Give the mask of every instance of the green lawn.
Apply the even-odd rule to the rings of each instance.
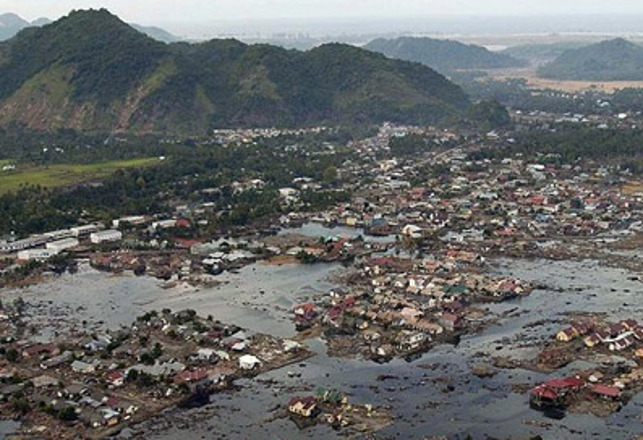
[[[16,171],[0,172],[0,194],[17,189],[23,185],[40,185],[46,187],[55,187],[75,184],[87,181],[104,178],[110,175],[115,171],[119,169],[151,166],[160,163],[159,158],[139,158],[135,159],[87,164],[59,164],[47,166],[21,168],[21,164],[16,164]]]

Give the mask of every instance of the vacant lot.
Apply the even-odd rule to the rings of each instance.
[[[16,164],[16,169],[11,171],[0,171],[0,194],[15,190],[24,185],[40,185],[46,187],[55,187],[75,184],[105,178],[119,169],[151,166],[160,163],[158,158],[139,158],[134,159],[87,164],[60,164],[36,167],[32,166],[23,168],[20,164]]]

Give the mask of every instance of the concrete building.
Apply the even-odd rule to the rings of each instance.
[[[177,225],[177,221],[173,219],[168,219],[170,220],[163,220],[157,221],[152,223],[152,227],[154,230],[159,229],[164,229],[173,228]]]
[[[59,230],[47,232],[43,234],[46,238],[47,237],[51,240],[60,240],[72,237],[74,236],[74,232],[70,229],[61,229],[63,230]]]
[[[144,216],[126,216],[128,217],[123,217],[112,221],[112,228],[118,228],[124,225],[129,225],[133,226],[140,225],[147,223],[148,219]]]
[[[49,241],[48,237],[41,235],[33,236],[28,238],[0,244],[0,252],[6,252],[4,253],[19,251],[35,247],[44,244]]]
[[[79,246],[79,240],[75,238],[67,238],[65,239],[49,243],[46,244],[46,248],[55,252],[59,253],[67,249],[73,248]]]
[[[72,232],[73,236],[77,237],[89,235],[96,232],[100,229],[98,225],[94,224],[89,224],[91,225],[86,225],[82,226],[74,227],[70,229]]]
[[[120,241],[123,236],[121,232],[116,230],[104,230],[106,231],[95,232],[90,235],[90,239],[91,243],[96,244],[100,244],[106,242],[113,242]]]
[[[36,260],[41,261],[49,259],[58,253],[54,251],[49,249],[29,249],[23,250],[18,252],[18,259],[25,261],[32,260]]]

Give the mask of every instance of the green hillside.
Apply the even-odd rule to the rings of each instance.
[[[387,120],[399,122],[430,123],[461,114],[470,104],[462,90],[434,71],[421,65],[388,59],[382,55],[347,45],[328,44],[304,53],[266,45],[246,45],[234,40],[214,40],[200,44],[177,43],[168,45],[148,38],[105,10],[75,12],[52,24],[39,28],[27,28],[0,47],[0,125],[16,124],[39,129],[69,128],[94,131],[112,130],[201,133],[215,127],[293,125],[355,121],[376,122]]]
[[[602,42],[577,49],[567,51],[550,63],[543,66],[539,69],[539,74],[546,78],[566,80],[611,81],[621,80],[626,81],[643,80],[643,47],[619,38]]]
[[[366,49],[381,53],[391,58],[421,63],[445,74],[454,70],[471,69],[485,69],[519,67],[525,63],[505,54],[492,52],[482,46],[468,45],[456,41],[425,38],[403,37],[395,39],[376,39],[365,46]]]

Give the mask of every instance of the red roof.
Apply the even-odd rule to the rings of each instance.
[[[305,313],[309,312],[313,312],[315,309],[315,304],[311,303],[305,303],[295,307],[295,311],[296,310],[302,309]]]
[[[597,385],[592,385],[591,389],[594,393],[608,397],[613,398],[619,398],[621,393],[620,389],[615,387],[599,384],[595,384]]]
[[[191,224],[190,220],[186,219],[179,219],[178,221],[177,219],[176,226],[178,228],[188,228],[192,225]]]
[[[203,243],[203,240],[197,239],[190,239],[174,238],[175,243],[180,247],[185,248],[189,248],[192,246]]]
[[[203,369],[192,371],[184,371],[178,374],[174,382],[180,383],[189,382],[197,382],[207,378],[208,374],[207,370]]]
[[[541,385],[537,387],[536,387],[531,390],[531,394],[537,396],[542,399],[555,400],[558,396],[558,395],[555,391],[548,387]]]
[[[115,372],[111,372],[108,376],[108,380],[112,382],[115,382],[120,380],[124,378],[124,374],[120,371],[113,371]]]
[[[556,379],[550,380],[544,383],[543,386],[548,387],[554,389],[564,389],[579,388],[585,385],[585,383],[582,379],[574,377],[567,378],[561,379]]]

